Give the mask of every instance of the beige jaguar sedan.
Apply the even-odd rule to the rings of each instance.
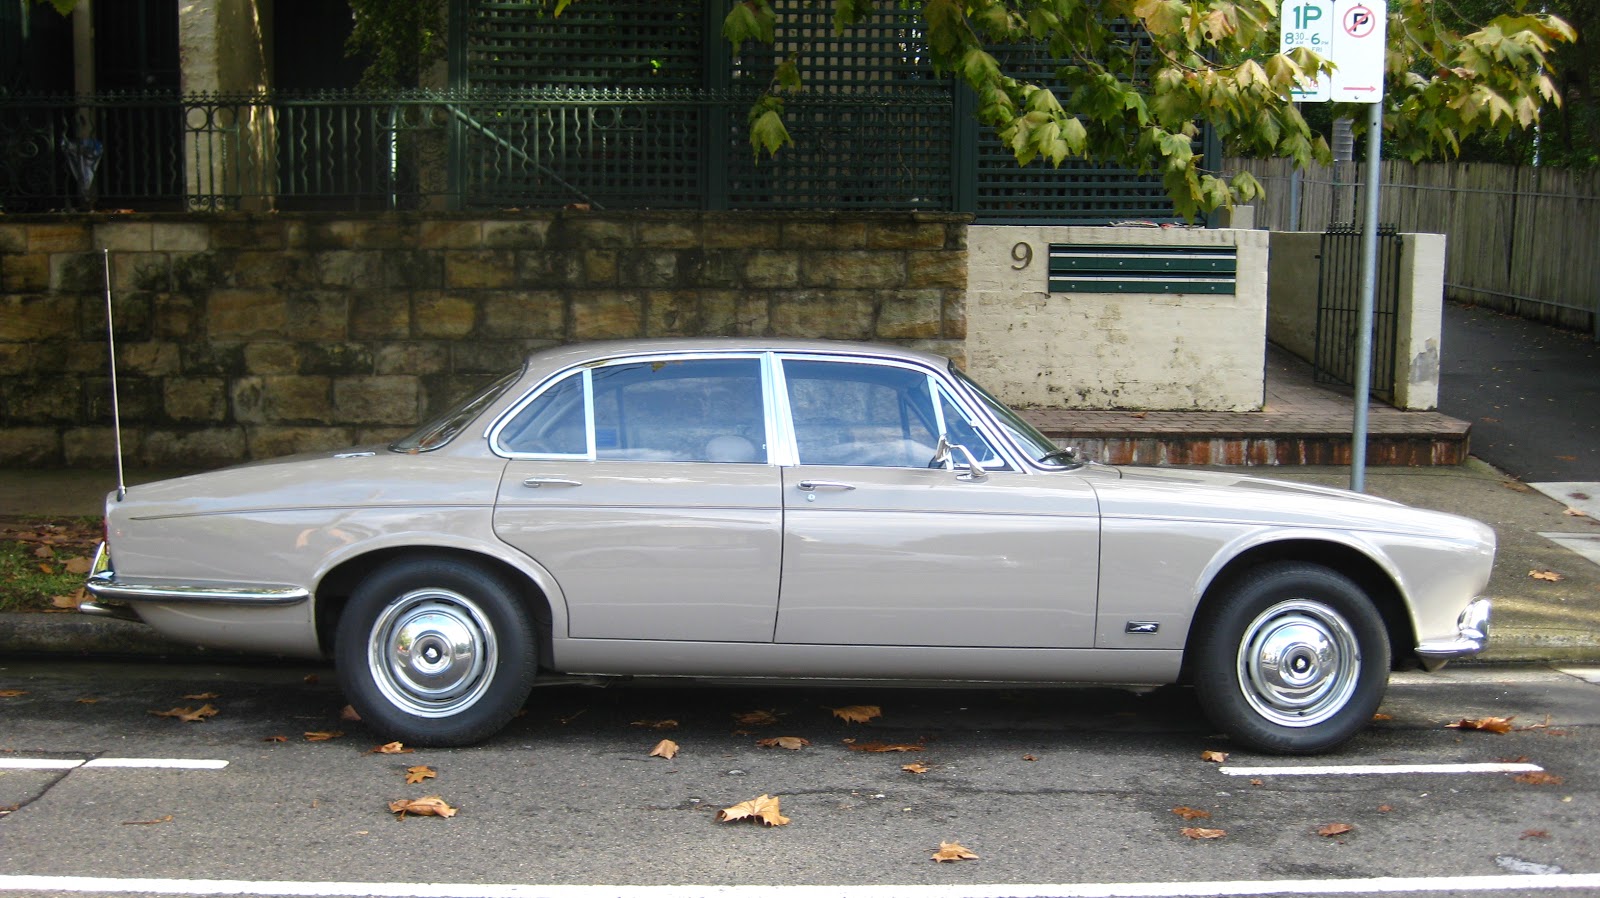
[[[348,700],[381,735],[420,745],[465,745],[493,735],[522,708],[539,674],[1191,684],[1213,721],[1243,745],[1287,754],[1329,750],[1363,729],[1379,705],[1393,667],[1435,667],[1485,646],[1494,535],[1482,523],[1339,490],[1227,474],[1098,466],[1056,446],[942,357],[891,347],[807,341],[706,339],[572,345],[546,350],[394,445],[292,457],[135,487],[107,498],[107,541],[90,581],[89,613],[135,618],[178,640],[256,652],[335,659]]]

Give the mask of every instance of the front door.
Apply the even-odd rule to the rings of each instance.
[[[783,474],[784,556],[777,633],[779,643],[909,646],[1089,647],[1093,645],[1098,573],[1099,529],[1097,501],[1091,487],[1073,473],[1037,474],[1014,470],[933,375],[917,369],[877,363],[791,358],[781,366],[799,462]],[[985,470],[977,476],[962,465],[931,467],[941,434],[966,448]]]

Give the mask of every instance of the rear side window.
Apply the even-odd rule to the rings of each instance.
[[[756,358],[666,360],[609,365],[576,372],[544,391],[505,425],[499,435],[499,447],[509,453],[613,460],[766,463],[767,453],[761,362]]]

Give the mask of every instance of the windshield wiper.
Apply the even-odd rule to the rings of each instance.
[[[1081,465],[1083,462],[1079,459],[1076,447],[1068,447],[1049,451],[1036,460],[1040,462],[1057,461],[1067,461]]]

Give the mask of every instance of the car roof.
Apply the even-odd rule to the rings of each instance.
[[[529,369],[551,370],[627,357],[683,353],[779,352],[829,354],[908,361],[943,369],[949,366],[948,358],[939,354],[897,345],[812,339],[749,337],[688,337],[614,340],[564,344],[535,352],[528,357]]]

